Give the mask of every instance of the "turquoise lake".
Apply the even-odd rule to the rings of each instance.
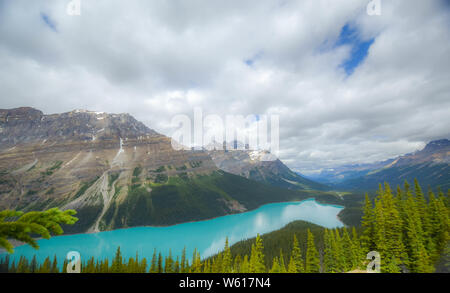
[[[230,245],[244,239],[255,237],[258,233],[262,234],[277,230],[289,223],[296,220],[302,220],[314,223],[329,228],[342,227],[343,223],[339,221],[337,214],[344,208],[340,206],[319,204],[313,198],[299,202],[291,202],[268,204],[252,211],[220,217],[214,219],[187,223],[164,227],[138,227],[88,234],[79,234],[53,237],[48,240],[43,239],[38,241],[40,249],[36,250],[27,245],[16,247],[14,253],[10,257],[17,261],[22,255],[30,259],[35,255],[40,263],[48,256],[52,257],[56,255],[60,266],[69,251],[79,251],[82,262],[93,256],[98,259],[113,258],[117,247],[120,246],[124,258],[134,257],[138,251],[139,258],[146,257],[150,262],[154,249],[161,251],[163,255],[168,255],[170,248],[174,257],[181,254],[183,247],[186,247],[187,257],[191,256],[195,247],[199,250],[203,258],[214,254],[223,248],[227,235]]]

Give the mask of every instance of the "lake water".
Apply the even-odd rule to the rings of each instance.
[[[40,249],[36,250],[27,245],[16,247],[15,252],[11,257],[17,261],[21,255],[31,259],[35,254],[41,264],[48,255],[52,258],[56,255],[60,266],[69,251],[78,251],[83,262],[93,256],[98,259],[113,258],[117,247],[121,247],[122,254],[125,258],[134,257],[137,251],[141,259],[144,255],[149,263],[155,248],[164,255],[168,254],[170,248],[173,256],[181,255],[184,245],[189,259],[195,247],[199,250],[202,257],[213,255],[223,248],[227,235],[230,245],[244,239],[255,237],[258,233],[262,234],[276,230],[295,220],[302,220],[314,223],[328,228],[343,227],[343,223],[338,220],[337,214],[344,208],[340,206],[319,204],[313,198],[299,202],[294,202],[267,204],[255,210],[243,213],[224,216],[209,220],[181,224],[165,227],[137,227],[97,233],[70,235],[53,237],[49,240],[43,239],[38,241]]]

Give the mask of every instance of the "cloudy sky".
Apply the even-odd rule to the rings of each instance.
[[[69,0],[40,1],[18,0],[0,0],[0,108],[31,106],[48,113],[66,112],[77,108],[117,113],[128,112],[152,128],[166,135],[174,133],[170,123],[175,114],[192,114],[194,107],[202,107],[204,114],[280,114],[280,158],[292,168],[305,174],[343,164],[378,161],[416,150],[430,140],[450,137],[450,1],[396,0],[381,0],[381,15],[370,16],[365,12],[369,0],[322,1],[256,0],[235,1],[191,0],[81,0],[81,16],[72,16],[65,13]]]

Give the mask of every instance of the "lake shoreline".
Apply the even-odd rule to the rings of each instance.
[[[95,233],[83,233],[53,237],[47,241],[39,241],[40,250],[36,250],[29,246],[15,241],[15,250],[13,254],[0,254],[0,258],[10,257],[10,261],[19,261],[21,256],[31,261],[35,256],[40,264],[48,257],[57,257],[59,266],[63,262],[69,251],[77,251],[85,261],[93,257],[99,260],[112,259],[119,246],[123,257],[128,258],[137,255],[151,260],[155,250],[165,256],[169,255],[181,257],[182,251],[186,249],[186,254],[191,255],[197,249],[203,257],[208,257],[221,251],[227,237],[230,245],[240,241],[273,232],[281,229],[293,222],[300,221],[307,222],[331,229],[345,226],[336,215],[345,207],[334,204],[326,204],[319,202],[313,197],[299,200],[266,204],[255,210],[218,217],[213,219],[160,227],[156,226],[142,226]]]
[[[301,203],[311,201],[313,201],[317,204],[323,206],[329,206],[342,209],[343,211],[346,207],[345,206],[333,204],[328,204],[320,202],[314,197],[310,197],[305,199],[299,200],[286,201],[278,202],[267,203],[259,206],[253,209],[242,212],[234,213],[201,220],[184,222],[171,225],[147,225],[139,226],[127,227],[111,230],[102,231],[94,232],[94,231],[78,233],[69,234],[65,234],[52,236],[52,238],[59,237],[79,235],[84,235],[104,233],[135,228],[162,228],[173,227],[186,224],[193,223],[197,223],[214,220],[215,219],[228,217],[240,214],[243,214],[255,211],[263,207],[271,205],[283,204],[290,203]],[[26,243],[14,239],[10,240],[10,242],[14,248],[26,245]],[[335,218],[345,226],[345,224],[340,218],[338,213]],[[0,254],[6,253],[6,250],[0,248]],[[39,238],[35,238],[35,240],[40,240],[45,239],[41,237]]]

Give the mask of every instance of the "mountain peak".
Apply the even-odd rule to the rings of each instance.
[[[43,112],[37,109],[30,107],[18,107],[20,108],[4,109],[0,109],[0,122],[4,122],[4,123],[12,121],[25,121],[38,120],[44,115]]]
[[[441,140],[437,140],[429,142],[424,149],[425,150],[430,149],[434,150],[442,148],[449,147],[450,145],[450,140],[446,139],[439,139]]]
[[[0,143],[0,148],[9,147],[22,143],[40,143],[44,140],[48,142],[109,140],[119,140],[119,138],[136,138],[146,136],[154,136],[160,134],[149,128],[129,114],[114,114],[85,110],[74,110],[66,113],[45,115],[39,110],[29,107],[22,107],[13,109],[0,109],[0,132],[2,136]]]

